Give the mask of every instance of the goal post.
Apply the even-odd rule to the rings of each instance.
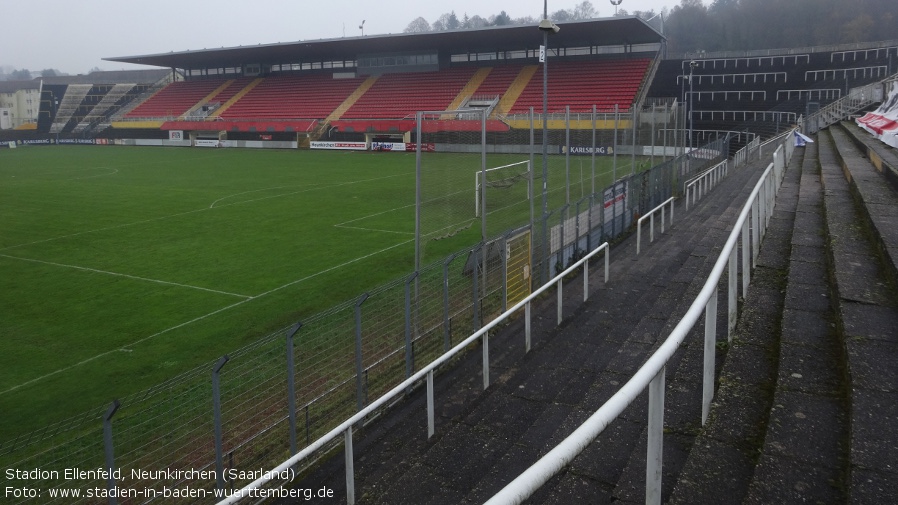
[[[497,194],[508,193],[511,199],[530,201],[533,194],[531,184],[531,162],[527,160],[488,169],[475,173],[474,195],[475,205],[475,217],[481,217],[481,206],[485,204],[489,205],[489,197],[485,201],[482,191],[487,190],[487,195],[491,194],[488,190],[495,189]]]

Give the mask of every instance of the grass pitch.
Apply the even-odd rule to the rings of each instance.
[[[247,344],[271,332],[414,270],[415,153],[374,153],[118,147],[54,146],[0,150],[0,337],[0,442],[147,388]],[[428,250],[427,262],[480,240],[480,224],[473,216],[474,178],[480,158],[437,154],[462,174],[455,183],[471,203],[470,228]],[[552,157],[550,179],[564,181],[564,157]],[[550,209],[563,205],[564,186],[550,182],[552,197]],[[602,158],[600,186],[610,183],[610,159]],[[588,159],[576,159],[570,174],[577,181]],[[518,157],[489,158],[490,167],[523,158]],[[618,166],[618,173],[629,173],[629,167]],[[584,192],[576,185],[572,199]]]

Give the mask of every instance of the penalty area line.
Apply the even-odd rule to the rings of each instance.
[[[251,299],[252,296],[233,293],[196,286],[161,280],[142,277],[79,266],[58,263],[28,258],[13,256],[0,253],[0,257],[16,260],[41,264],[52,266],[108,275],[142,281],[185,288],[197,290],[247,299]]]

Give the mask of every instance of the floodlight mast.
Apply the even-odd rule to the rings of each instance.
[[[542,203],[542,215],[544,224],[548,214],[547,193],[548,167],[547,169],[548,139],[548,71],[547,65],[548,57],[548,35],[551,33],[557,33],[561,30],[557,25],[548,19],[547,0],[544,0],[544,16],[538,26],[539,30],[543,32],[543,86],[542,137],[542,170],[543,174]]]
[[[693,112],[693,84],[694,70],[699,64],[693,59],[690,63],[690,70],[689,79],[690,85],[689,108],[689,147],[692,148],[693,146],[694,125]]]
[[[615,16],[617,16],[618,12],[618,7],[622,2],[624,0],[610,0],[610,2],[615,8]]]

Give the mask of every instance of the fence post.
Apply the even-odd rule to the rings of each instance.
[[[473,269],[472,274],[473,285],[472,289],[473,319],[473,333],[480,329],[479,284],[479,272],[478,270],[480,265],[479,254],[485,254],[485,244],[482,243],[472,251],[474,260],[472,264]]]
[[[501,276],[502,280],[502,311],[503,313],[507,311],[508,294],[508,275],[507,277],[508,269],[508,238],[512,232],[507,232],[502,238],[502,249],[500,253],[500,258],[502,274]]]
[[[570,205],[570,106],[568,105],[565,109],[565,123],[566,129],[565,152],[565,163],[566,185],[566,198],[565,203]]]
[[[411,310],[411,304],[410,285],[420,274],[416,271],[407,278],[405,284],[405,349],[406,379],[410,377],[414,368],[414,359],[412,347]]]
[[[297,448],[296,427],[296,406],[295,383],[294,341],[294,337],[299,331],[303,323],[297,323],[288,331],[286,339],[287,349],[287,374],[288,404],[290,432],[290,452],[292,456],[298,452]]]
[[[567,218],[570,205],[567,204],[561,208],[559,218],[560,228],[559,241],[560,245],[558,262],[561,266],[561,270],[563,271],[565,266],[565,227],[565,222]],[[551,276],[557,275],[561,271],[557,271]]]
[[[107,502],[111,505],[115,505],[117,501],[113,492],[116,486],[116,481],[113,473],[115,468],[114,457],[114,447],[112,431],[112,418],[120,407],[120,400],[115,399],[103,417],[103,429],[104,437],[105,459],[107,469],[109,473],[107,480],[107,490],[110,491]]]
[[[591,195],[594,195],[596,191],[595,187],[595,183],[596,149],[597,149],[596,142],[597,122],[596,124],[597,107],[594,103],[592,107],[592,139],[591,162]]]
[[[457,254],[453,254],[444,262],[443,269],[443,299],[444,321],[444,352],[448,352],[451,345],[451,327],[449,309],[449,265],[457,256]]]
[[[213,366],[212,377],[213,403],[214,415],[214,428],[216,460],[216,468],[217,486],[219,490],[225,490],[223,454],[223,440],[221,410],[220,381],[220,372],[223,367],[229,360],[229,356],[225,355]]]
[[[355,306],[356,340],[356,375],[357,397],[357,410],[362,410],[366,401],[365,387],[363,377],[362,335],[362,327],[361,306],[367,300],[370,295],[365,292],[359,299]]]

